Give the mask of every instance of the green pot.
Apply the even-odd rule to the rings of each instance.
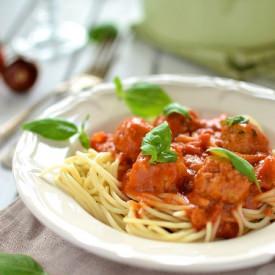
[[[275,0],[143,0],[144,17],[142,23],[136,27],[136,32],[149,41],[162,48],[189,58],[197,62],[205,65],[225,75],[241,78],[261,72],[275,55]]]

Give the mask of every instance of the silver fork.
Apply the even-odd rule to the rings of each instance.
[[[1,126],[0,124],[0,145],[5,143],[19,128],[20,125],[37,109],[42,107],[45,103],[51,99],[57,100],[61,98],[70,93],[74,93],[83,91],[91,88],[102,81],[105,77],[111,65],[114,55],[116,47],[118,42],[118,38],[107,40],[98,46],[94,61],[91,67],[82,74],[69,80],[62,83],[55,88],[52,92],[47,94],[31,105],[29,107],[13,117]],[[0,158],[0,164],[5,168],[10,170],[12,167],[12,159],[15,147],[14,143],[9,146],[1,153]]]

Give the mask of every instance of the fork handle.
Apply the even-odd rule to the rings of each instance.
[[[1,124],[0,133],[0,144],[6,141],[9,137],[13,135],[18,128],[27,117],[35,110],[41,106],[48,100],[56,94],[47,94],[34,103],[27,108],[22,111],[18,114],[14,116],[2,125]]]
[[[33,111],[42,106],[48,100],[64,93],[69,90],[73,92],[76,91],[80,91],[86,89],[91,88],[97,84],[101,81],[100,79],[91,75],[81,75],[70,80],[64,82],[60,85],[52,92],[45,95],[37,101],[24,110],[7,121],[7,122],[0,126],[0,144],[4,143],[8,138],[12,136],[19,127]]]

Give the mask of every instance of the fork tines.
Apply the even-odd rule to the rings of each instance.
[[[94,75],[100,78],[104,78],[106,75],[108,71],[114,57],[114,53],[116,48],[118,44],[118,37],[111,39],[109,39],[101,43],[97,48],[97,52],[95,53],[95,57],[94,59],[95,61],[90,68],[87,69],[85,73]]]

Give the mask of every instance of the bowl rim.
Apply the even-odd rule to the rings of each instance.
[[[77,238],[75,234],[71,234],[70,230],[65,230],[68,223],[57,217],[53,217],[49,208],[45,213],[45,209],[41,206],[37,197],[31,197],[31,194],[34,194],[34,190],[28,189],[24,189],[27,185],[18,173],[20,165],[17,160],[17,155],[18,147],[17,145],[13,161],[13,172],[16,182],[17,189],[20,196],[24,203],[39,221],[64,239],[75,245],[95,254],[113,261],[143,268],[170,271],[183,272],[197,272],[202,271],[206,272],[221,271],[226,271],[255,266],[269,261],[275,256],[275,248],[271,253],[270,251],[256,255],[246,255],[241,259],[233,258],[214,264],[210,269],[206,270],[203,264],[192,263],[186,264],[187,263],[174,264],[150,260],[134,256],[128,257],[123,257],[118,253],[107,246],[101,246],[103,240],[94,246],[85,244],[82,239]],[[199,76],[191,76],[162,74],[160,75],[152,75],[144,77],[133,77],[123,80],[123,84],[128,86],[138,81],[148,81],[159,84],[172,84],[189,85],[192,87],[198,86],[214,88],[223,88],[227,91],[239,93],[268,100],[275,100],[275,91],[250,83],[217,77]],[[102,83],[87,91],[80,94],[73,94],[67,97],[46,109],[39,117],[42,117],[59,109],[70,102],[73,102],[76,97],[82,100],[104,90],[110,90],[114,91],[114,85],[111,83]],[[146,242],[154,242],[163,243],[158,241],[142,239]],[[23,140],[26,135],[24,132],[20,139]],[[130,238],[141,238],[130,235]],[[124,234],[117,231],[115,232],[119,234]]]

